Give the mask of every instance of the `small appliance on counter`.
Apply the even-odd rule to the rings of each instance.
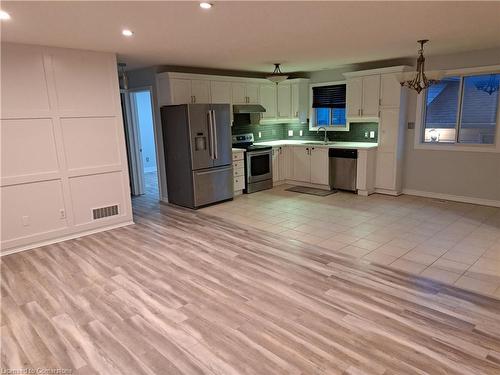
[[[267,189],[271,189],[273,186],[272,171],[272,146],[266,146],[254,145],[254,137],[252,133],[246,133],[248,134],[233,135],[232,139],[233,147],[245,149],[245,186],[244,193],[251,193]]]
[[[184,104],[165,106],[161,107],[161,114],[166,166],[168,198],[170,203],[190,208],[197,208],[233,198],[233,180],[230,114],[230,104]]]

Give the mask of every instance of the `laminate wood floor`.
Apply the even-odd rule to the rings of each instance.
[[[309,245],[257,229],[248,229],[206,214],[158,204],[147,197],[134,199],[135,225],[7,256],[1,258],[1,366],[3,370],[26,368],[64,369],[75,374],[437,374],[500,374],[500,301],[394,270],[357,261],[314,245]]]

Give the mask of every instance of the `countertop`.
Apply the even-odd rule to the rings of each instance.
[[[242,148],[237,148],[233,147],[232,150],[232,152],[243,152],[246,150]]]
[[[275,141],[255,142],[254,145],[280,146],[287,145],[302,145],[306,146],[309,145],[316,147],[334,148],[355,149],[372,149],[378,147],[378,143],[366,142],[340,142],[342,141],[335,142],[335,141],[325,144],[321,141],[294,140],[277,140]]]

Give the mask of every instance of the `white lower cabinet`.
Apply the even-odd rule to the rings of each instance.
[[[233,171],[234,193],[236,195],[241,194],[243,189],[245,188],[245,184],[244,161],[244,150],[233,150],[232,155],[233,153]]]
[[[395,152],[384,152],[379,150],[377,153],[376,170],[375,186],[380,189],[383,189],[397,192],[396,185],[396,171]]]
[[[301,146],[291,147],[292,151],[292,172],[291,179],[295,181],[309,183],[319,185],[329,185],[329,163],[328,148],[321,147]]]
[[[273,149],[272,159],[273,177],[273,184],[278,185],[282,183],[286,180],[291,178],[290,167],[290,152],[291,148],[286,146],[274,146]]]

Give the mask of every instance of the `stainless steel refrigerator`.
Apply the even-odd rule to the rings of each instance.
[[[196,208],[232,198],[233,194],[232,147],[231,141],[230,104],[185,104],[161,107],[162,126],[165,155],[168,197],[169,202],[178,205],[191,208]]]

